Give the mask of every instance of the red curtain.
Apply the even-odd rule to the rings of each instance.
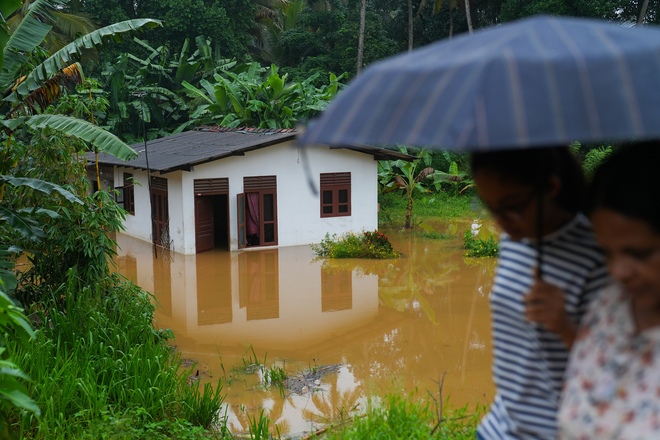
[[[252,192],[254,193],[246,193],[247,202],[248,206],[247,225],[247,235],[253,235],[259,233],[259,225],[260,221],[259,214],[259,193]]]

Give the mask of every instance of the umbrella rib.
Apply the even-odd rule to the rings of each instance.
[[[561,26],[559,22],[554,21],[550,23],[555,29],[558,36],[572,55],[577,65],[577,70],[582,87],[584,102],[587,109],[587,115],[592,137],[601,137],[601,132],[593,88],[588,72],[588,67],[584,56],[571,38]]]
[[[410,133],[407,140],[408,143],[414,142],[414,140],[420,132],[423,132],[423,128],[426,124],[428,120],[434,113],[433,111],[444,91],[454,77],[458,70],[459,69],[453,69],[453,70],[446,72],[433,91],[428,97],[424,106],[418,116],[417,120]],[[446,124],[442,124],[444,125],[438,130],[441,134]],[[445,119],[447,118],[451,111],[445,112]],[[448,106],[452,108],[456,106]]]
[[[521,82],[520,73],[515,62],[513,55],[509,49],[504,51],[504,58],[506,59],[507,69],[509,73],[509,81],[512,101],[514,105],[514,121],[516,128],[519,146],[529,143],[529,137],[526,128],[526,121],[523,98],[522,97],[523,93],[520,87]]]
[[[363,110],[363,105],[370,95],[373,89],[379,81],[372,81],[366,84],[361,84],[362,88],[355,87],[355,90],[362,90],[362,92],[355,101],[355,105],[352,105],[344,117],[341,123],[337,127],[335,134],[329,141],[330,144],[339,143],[337,139],[347,132],[347,128],[355,119],[357,113]],[[338,96],[337,107],[342,101],[342,95]],[[356,82],[360,83],[360,77],[358,77]],[[320,129],[317,133],[321,133]],[[315,139],[309,139],[313,141]]]
[[[643,133],[643,123],[639,108],[637,96],[632,85],[631,76],[629,70],[623,61],[623,58],[620,49],[601,31],[595,32],[600,38],[604,45],[609,48],[616,58],[616,63],[621,79],[621,83],[625,90],[623,94],[628,104],[628,110],[627,115],[629,115],[633,130],[636,135]]]
[[[544,69],[546,73],[545,77],[547,82],[547,90],[553,113],[557,137],[563,139],[567,139],[566,129],[564,121],[565,116],[564,116],[559,98],[560,94],[555,70],[552,65],[548,60],[550,55],[547,49],[541,42],[537,32],[532,32],[530,36],[531,41],[538,53],[542,53]]]
[[[396,132],[404,116],[409,110],[410,104],[415,101],[420,86],[424,84],[431,72],[429,71],[423,76],[416,77],[414,82],[406,87],[407,92],[401,101],[396,105],[395,110],[393,110],[383,131],[381,139],[389,139],[394,131]],[[416,134],[416,131],[414,128],[411,132],[412,137]],[[409,144],[411,143],[410,139],[404,143]]]

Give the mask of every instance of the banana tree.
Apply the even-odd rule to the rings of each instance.
[[[2,122],[5,127],[5,135],[10,134],[23,125],[56,128],[63,131],[66,135],[80,137],[88,141],[95,150],[108,152],[126,160],[135,156],[135,152],[126,144],[105,130],[75,118],[65,120],[60,117],[40,115],[32,116],[36,109],[48,104],[59,97],[60,86],[68,81],[75,83],[82,77],[79,67],[74,64],[75,60],[84,50],[96,48],[110,41],[121,41],[123,34],[145,28],[152,28],[162,24],[157,20],[147,19],[131,20],[107,26],[89,33],[78,38],[53,54],[21,76],[19,72],[24,71],[30,60],[29,56],[45,39],[52,27],[45,18],[53,11],[65,4],[67,0],[35,0],[14,29],[10,30],[7,24],[7,19],[12,17],[23,5],[22,0],[0,0],[0,45],[2,52],[0,59],[0,88],[6,91],[6,96],[0,104],[0,112],[5,118]]]
[[[249,126],[264,128],[293,128],[298,121],[310,118],[323,110],[338,91],[339,83],[343,76],[330,75],[328,84],[317,88],[313,83],[319,74],[315,74],[300,82],[287,82],[287,75],[280,75],[276,66],[272,64],[269,69],[264,68],[258,63],[254,62],[243,65],[237,65],[232,69],[214,75],[215,83],[204,80],[200,81],[202,90],[184,80],[183,85],[187,90],[189,95],[201,103],[190,117],[204,123],[213,123],[228,127]]]
[[[387,192],[400,189],[407,200],[405,223],[405,228],[409,230],[412,226],[412,217],[414,201],[414,193],[428,191],[422,184],[427,178],[432,177],[435,171],[430,165],[432,161],[432,157],[429,151],[425,150],[421,150],[415,160],[411,161],[398,160],[389,163],[381,163],[379,172],[379,176],[382,191]],[[400,146],[399,151],[406,154],[410,154],[405,146]]]

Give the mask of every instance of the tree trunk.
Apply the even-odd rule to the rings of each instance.
[[[470,0],[465,0],[466,17],[467,21],[468,28],[470,35],[473,31],[472,21],[471,17],[470,4]]]
[[[450,13],[450,23],[449,34],[449,38],[450,40],[453,36],[453,32],[454,26],[453,17],[454,13],[453,9],[450,8],[449,15]]]
[[[361,3],[360,15],[359,34],[358,46],[357,61],[357,66],[356,73],[359,75],[361,72],[363,65],[364,40],[365,34],[366,8],[366,0],[362,0]]]
[[[408,0],[408,52],[412,51],[413,45],[413,15],[412,0]]]
[[[413,200],[412,194],[408,194],[408,201],[406,210],[405,229],[410,229],[411,227],[412,222]]]
[[[644,0],[640,8],[640,10],[636,24],[639,25],[643,24],[645,16],[647,11],[649,0]]]

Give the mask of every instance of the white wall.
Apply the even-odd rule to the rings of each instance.
[[[243,176],[277,175],[277,208],[278,246],[301,245],[320,242],[326,233],[339,234],[349,231],[373,230],[377,228],[377,161],[370,155],[342,149],[330,149],[326,147],[308,147],[303,153],[293,142],[289,142],[248,152],[243,156],[236,156],[197,166],[191,172],[180,171],[160,176],[168,179],[170,230],[174,251],[186,254],[195,254],[195,231],[193,179],[229,178],[230,238],[230,250],[238,250],[236,195],[243,192]],[[319,174],[335,172],[351,172],[351,216],[326,218],[320,218]],[[119,168],[116,177],[117,185],[121,185],[122,172],[132,172],[136,181],[143,185],[135,187],[135,216],[128,216],[125,233],[150,242],[151,232],[150,212],[146,172]],[[304,166],[309,168],[316,194],[310,188]]]
[[[116,168],[115,173],[115,186],[124,186],[123,177],[124,172],[133,174],[134,186],[135,215],[127,214],[124,222],[125,234],[136,237],[146,241],[151,242],[151,215],[150,200],[148,190],[148,181],[146,171],[127,168]]]

